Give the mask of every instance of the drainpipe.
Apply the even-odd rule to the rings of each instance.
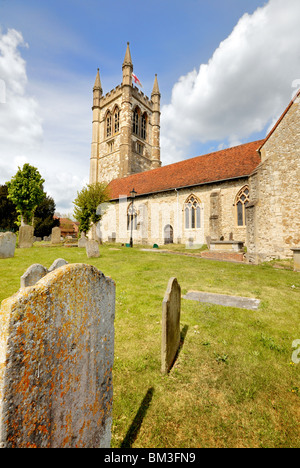
[[[175,190],[177,194],[177,240],[178,242],[179,234],[178,236],[179,232],[179,193],[178,189],[175,188]],[[181,240],[181,235],[180,238]]]

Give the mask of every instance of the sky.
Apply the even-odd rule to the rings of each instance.
[[[77,194],[88,181],[92,130],[92,91],[98,66],[104,94],[122,82],[122,65],[129,40],[134,71],[143,85],[142,91],[150,97],[156,73],[161,95],[161,159],[163,165],[263,138],[287,106],[300,85],[300,0],[115,0],[111,2],[100,0],[0,0],[0,184],[5,183],[27,162],[37,167],[45,181],[44,190],[55,200],[57,212],[70,215]]]

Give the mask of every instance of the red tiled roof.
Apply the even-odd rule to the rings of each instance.
[[[110,195],[111,200],[118,199],[120,195],[130,196],[130,191],[134,188],[138,195],[154,193],[176,188],[198,185],[225,180],[248,176],[261,162],[259,153],[257,151],[264,141],[260,140],[201,156],[196,157],[148,171],[135,174],[122,178],[111,181],[109,185]]]

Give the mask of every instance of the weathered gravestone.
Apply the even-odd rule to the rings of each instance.
[[[7,233],[0,233],[0,259],[15,257],[14,256],[16,244],[16,236],[14,233],[10,232],[5,232]]]
[[[18,244],[19,248],[28,248],[32,247],[34,238],[34,226],[25,225],[24,226],[20,226],[19,231],[19,237]]]
[[[2,447],[15,448],[62,448],[81,447],[92,448],[101,447],[106,448],[110,447],[113,396],[112,373],[114,350],[114,331],[115,285],[111,279],[106,277],[93,266],[81,264],[70,264],[62,267],[48,274],[34,286],[22,289],[12,297],[2,302],[0,313],[0,443]]]
[[[84,232],[81,233],[81,237],[78,241],[78,247],[81,248],[85,248],[88,241],[88,238],[85,236]]]
[[[167,373],[172,366],[180,345],[180,323],[181,301],[181,289],[176,278],[170,278],[163,302],[162,309],[162,336],[161,359],[162,360],[161,367],[162,373]]]
[[[53,271],[58,268],[60,268],[60,267],[65,265],[69,263],[65,260],[61,258],[57,259],[56,259],[50,267],[48,271],[49,272]]]
[[[32,286],[36,283],[48,273],[48,269],[43,266],[39,264],[32,264],[21,277],[21,282],[20,287],[22,288]]]
[[[60,244],[61,240],[61,229],[58,227],[54,227],[53,229],[52,227],[51,240],[51,244]]]
[[[21,277],[21,281],[20,288],[32,286],[35,284],[42,278],[47,274],[64,265],[68,264],[68,262],[63,259],[60,258],[55,260],[49,269],[49,271],[47,268],[40,264],[35,264],[31,265]]]
[[[86,249],[87,257],[90,258],[96,258],[100,256],[99,247],[99,245],[97,241],[93,240],[88,240],[86,244]]]

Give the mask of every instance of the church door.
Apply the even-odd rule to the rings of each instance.
[[[166,225],[164,229],[164,244],[169,244],[173,243],[173,227],[170,225]]]

